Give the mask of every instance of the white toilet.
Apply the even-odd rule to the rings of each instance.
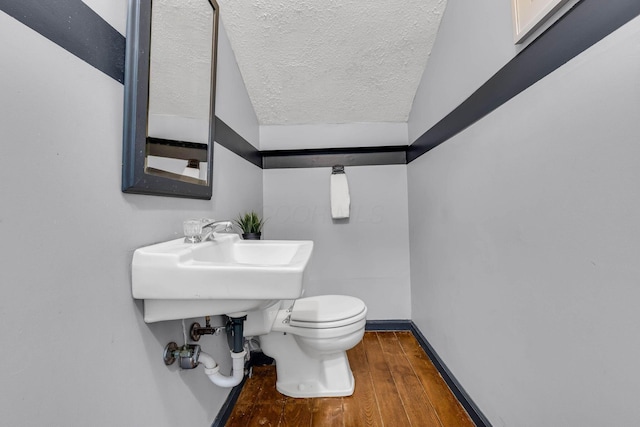
[[[277,302],[262,310],[247,313],[244,336],[259,336],[263,352],[276,360],[277,381],[276,386],[278,391],[288,396],[299,398],[347,396],[352,394],[354,389],[354,380],[345,351],[356,345],[363,337],[365,328],[367,308],[363,301],[352,296],[325,295]]]

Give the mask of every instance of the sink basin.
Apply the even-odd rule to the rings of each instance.
[[[224,314],[239,318],[247,312],[265,307],[277,300],[299,298],[302,294],[304,273],[313,249],[313,241],[257,240],[243,240],[236,234],[216,234],[214,240],[198,243],[185,243],[182,238],[137,249],[134,253],[132,264],[132,293],[134,298],[144,300],[144,320],[148,323],[160,321]]]

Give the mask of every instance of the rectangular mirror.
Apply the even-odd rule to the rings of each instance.
[[[216,54],[218,18],[218,7],[214,0],[130,0],[127,33],[127,53],[125,67],[125,107],[123,153],[123,172],[122,191],[132,193],[210,199],[212,194],[212,163],[213,157]]]

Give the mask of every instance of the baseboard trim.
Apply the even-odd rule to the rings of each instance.
[[[212,427],[224,427],[226,424],[229,418],[238,399],[244,385],[247,379],[246,374],[241,383],[233,388],[229,394],[227,398],[223,404],[218,414],[212,423]]]
[[[394,319],[392,320],[367,320],[365,327],[365,331],[412,331],[412,321],[403,319]]]
[[[410,321],[410,329],[414,336],[443,378],[455,396],[465,409],[477,427],[491,427],[491,424],[454,376],[422,333],[418,328],[413,321]]]
[[[375,320],[367,321],[365,329],[369,331],[410,331],[414,336],[423,350],[431,360],[436,368],[447,384],[454,395],[465,409],[474,423],[479,427],[491,427],[491,424],[450,371],[422,333],[412,320],[397,320]]]
[[[391,320],[367,320],[365,330],[370,331],[410,331],[414,336],[443,378],[455,396],[465,409],[474,423],[479,427],[491,427],[492,425],[480,410],[441,359],[425,337],[413,321],[404,319],[395,319]],[[232,412],[234,406],[246,381],[246,376],[240,385],[233,388],[220,410],[211,427],[223,427],[228,420]]]

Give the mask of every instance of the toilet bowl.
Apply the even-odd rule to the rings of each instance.
[[[245,324],[245,336],[259,335],[262,349],[265,354],[275,359],[277,376],[276,389],[287,396],[299,398],[348,396],[353,393],[355,383],[349,364],[346,351],[356,345],[363,337],[365,328],[367,308],[362,300],[349,296],[326,295],[279,302],[257,312],[249,312]]]

